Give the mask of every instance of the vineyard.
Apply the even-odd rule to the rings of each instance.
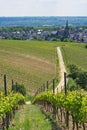
[[[87,128],[87,92],[83,90],[80,90],[76,91],[68,92],[66,96],[64,93],[53,94],[53,93],[48,91],[37,95],[34,100],[33,103],[37,103],[44,106],[46,110],[46,112],[49,111],[47,112],[52,112],[55,116],[57,121],[59,121],[59,118],[65,125],[66,123],[66,127],[71,130],[71,129],[74,130],[79,130],[80,127],[80,130],[86,130]]]
[[[21,94],[17,93],[11,93],[7,96],[5,96],[1,91],[0,93],[0,125],[2,129],[2,130],[7,129],[8,129],[11,121],[14,116],[15,112],[18,108],[18,106],[23,104],[24,102],[24,98]]]
[[[0,91],[0,130],[8,130],[8,129],[11,124],[12,120],[14,117],[16,110],[18,110],[19,106],[24,104],[25,102],[25,98],[21,92],[19,91],[18,90],[18,89],[15,91],[14,92],[15,88],[22,87],[20,86],[16,83],[16,87],[13,81],[12,79],[12,84],[10,89],[7,88],[7,78],[5,73],[3,76],[4,81],[3,79],[4,87],[4,91]]]
[[[63,130],[87,130],[87,91],[82,89],[78,90],[71,91],[67,91],[66,95],[64,92],[63,92],[55,94],[55,88],[59,82],[59,68],[55,68],[57,63],[57,67],[59,67],[59,59],[56,59],[56,48],[57,46],[61,46],[61,48],[66,66],[70,65],[70,63],[73,63],[81,68],[86,71],[87,69],[87,51],[84,46],[85,45],[81,45],[70,43],[44,42],[26,41],[7,41],[1,40],[0,43],[0,73],[6,73],[8,76],[8,81],[7,86],[11,86],[11,87],[8,92],[6,90],[3,94],[3,92],[0,92],[0,129],[4,130],[8,129],[11,123],[15,113],[19,106],[23,104],[24,102],[24,96],[18,93],[11,91],[12,87],[10,79],[16,79],[13,81],[17,81],[21,83],[25,84],[26,88],[28,94],[32,95],[36,95],[33,101],[34,104],[38,103],[44,109],[46,113],[52,113],[54,118],[53,119],[58,125],[60,121],[63,125]],[[2,81],[2,77],[0,77],[0,91],[3,91],[2,85],[3,79]],[[34,105],[27,106],[25,105],[27,109],[27,111],[31,109]],[[6,86],[5,78],[4,79],[4,90]],[[16,87],[19,84],[15,83]],[[52,90],[53,88],[53,92],[51,92]],[[32,117],[32,114],[30,111],[31,115]],[[26,114],[26,116],[28,115],[30,114]],[[73,54],[74,52],[75,56]],[[29,126],[29,121],[28,124]],[[36,124],[37,126],[37,121]]]
[[[53,92],[49,91],[48,88],[48,86],[46,86],[47,88],[43,90],[45,91],[39,91],[39,93],[37,93],[37,95],[34,99],[33,103],[37,103],[45,108],[45,112],[48,113],[46,112],[52,113],[55,117],[55,121],[58,125],[59,124],[59,120],[61,121],[64,129],[62,130],[68,130],[66,129],[73,130],[86,130],[87,128],[87,93],[86,88],[87,82],[87,76],[86,72],[81,71],[81,69],[78,69],[75,65],[71,65],[70,70],[70,74],[67,75],[66,72],[62,72],[64,73],[63,80],[61,80],[65,83],[63,85],[64,91],[62,88],[61,90],[56,92],[54,88],[55,88],[55,82],[53,82]],[[67,90],[67,82],[66,78],[72,78],[73,81],[76,81],[76,85],[78,86],[78,89],[74,88],[74,85],[72,88],[74,89],[70,90]],[[62,66],[61,71],[63,68],[62,64],[61,63],[60,66]],[[82,77],[84,77],[84,80],[82,80]],[[76,79],[78,79],[79,82],[78,83]],[[60,59],[59,62],[60,64]],[[81,87],[80,85],[81,83]]]

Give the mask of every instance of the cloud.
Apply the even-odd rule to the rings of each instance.
[[[63,15],[63,16],[67,15],[67,16],[69,15],[74,15],[72,16],[80,15],[78,16],[83,15],[83,16],[86,15],[87,17],[87,0],[0,0],[0,16],[54,16],[59,15],[59,16]]]

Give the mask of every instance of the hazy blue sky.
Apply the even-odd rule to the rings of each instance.
[[[0,16],[87,16],[87,0],[0,0]]]

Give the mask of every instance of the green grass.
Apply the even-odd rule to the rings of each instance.
[[[52,130],[52,125],[51,123],[47,118],[40,110],[37,106],[31,105],[26,105],[25,104],[24,109],[19,110],[16,114],[14,119],[12,123],[14,125],[10,127],[9,130]]]
[[[15,56],[18,56],[19,53],[19,56],[21,52],[22,53],[28,55],[28,53],[31,57],[33,55],[37,57],[41,58],[45,60],[52,61],[54,61],[54,55],[55,57],[54,53],[54,49],[56,49],[52,47],[56,46],[52,43],[50,42],[44,42],[40,41],[42,42],[36,41],[18,41],[14,40],[16,41],[10,40],[1,40],[0,43],[0,50],[4,51],[8,51],[6,53],[10,55],[9,52],[13,54],[15,53]]]
[[[47,42],[29,41],[19,41],[5,40],[1,40],[0,43],[0,73],[4,74],[5,72],[7,75],[7,80],[8,86],[11,86],[11,79],[14,79],[15,82],[23,83],[26,87],[29,93],[29,94],[33,94],[42,84],[48,80],[52,79],[55,77],[56,73],[56,59],[55,61],[56,55],[56,47],[55,49],[56,43]],[[1,88],[3,85],[3,78],[4,77],[0,78]]]
[[[87,71],[87,49],[85,48],[85,44],[79,44],[73,43],[70,43],[66,44],[66,45],[62,47],[62,51],[64,59],[66,66],[71,65],[69,64],[74,64],[81,68],[82,69],[86,71]]]

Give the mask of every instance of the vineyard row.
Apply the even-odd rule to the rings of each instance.
[[[33,103],[38,103],[43,104],[46,109],[46,111],[47,111],[51,110],[53,113],[53,115],[54,113],[59,120],[59,118],[61,115],[61,121],[62,119],[62,115],[64,115],[65,122],[67,127],[69,128],[69,120],[71,117],[72,123],[72,129],[74,130],[76,126],[76,129],[78,130],[79,128],[79,123],[81,126],[81,130],[86,130],[87,128],[87,91],[83,90],[74,90],[76,91],[67,92],[67,95],[66,95],[63,93],[54,94],[54,93],[48,91],[37,95],[34,99]],[[58,114],[60,110],[60,116]]]

